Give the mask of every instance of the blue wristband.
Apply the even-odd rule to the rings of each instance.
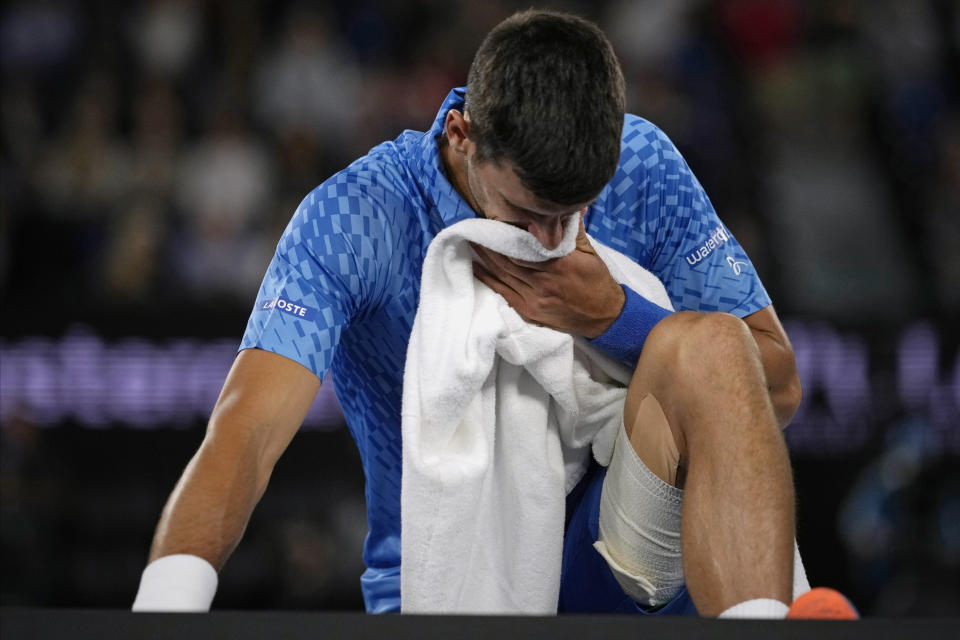
[[[592,339],[587,339],[588,343],[600,349],[608,355],[622,362],[635,365],[638,360],[647,337],[657,323],[673,312],[645,299],[628,287],[621,284],[626,297],[624,306],[619,316],[603,334]]]

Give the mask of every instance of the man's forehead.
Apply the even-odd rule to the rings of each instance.
[[[590,204],[593,200],[573,205],[556,203],[538,197],[525,187],[509,161],[488,162],[487,173],[500,195],[511,205],[526,212],[536,215],[554,215],[558,216],[567,215],[575,212]]]

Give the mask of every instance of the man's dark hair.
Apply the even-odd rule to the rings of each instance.
[[[470,67],[465,107],[471,122],[471,138],[477,146],[477,161],[511,162],[520,180],[535,196],[555,204],[576,204],[594,198],[614,175],[619,158],[625,107],[624,79],[611,44],[601,30],[591,22],[569,14],[533,10],[517,13],[498,24],[484,39]]]

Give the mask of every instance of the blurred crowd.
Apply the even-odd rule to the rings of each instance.
[[[249,305],[283,226],[306,192],[373,146],[407,128],[425,130],[449,88],[464,84],[473,51],[492,24],[527,4],[513,0],[474,2],[459,0],[272,2],[204,0],[154,0],[139,2],[33,0],[5,3],[0,18],[2,85],[2,152],[0,278],[6,301],[18,308],[58,304],[123,306],[182,299]],[[682,149],[725,221],[747,247],[782,311],[855,322],[957,312],[960,307],[960,120],[958,112],[960,13],[952,2],[749,0],[586,0],[547,4],[593,18],[610,33],[627,73],[630,110],[657,122]]]

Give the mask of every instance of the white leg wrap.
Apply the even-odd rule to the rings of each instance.
[[[679,594],[684,584],[681,541],[681,515],[683,491],[666,483],[647,468],[634,451],[625,431],[621,427],[602,489],[599,519],[599,540],[593,545],[605,559],[622,589],[642,606],[657,607],[667,603]]]
[[[684,583],[681,540],[681,515],[683,491],[664,482],[646,467],[633,450],[625,431],[621,428],[602,490],[599,521],[599,540],[593,545],[605,559],[622,589],[642,606],[657,607],[667,603],[679,593]],[[794,600],[811,589],[795,539],[794,546],[793,594]],[[747,616],[760,614],[749,606]]]

